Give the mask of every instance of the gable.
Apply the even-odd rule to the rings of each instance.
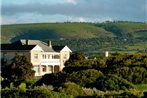
[[[61,51],[62,52],[63,51],[67,51],[72,52],[66,45]]]
[[[42,51],[44,50],[39,46],[37,44],[31,51],[33,50]]]

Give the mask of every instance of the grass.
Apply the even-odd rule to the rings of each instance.
[[[119,22],[114,24],[116,25],[120,28],[122,28],[124,32],[129,33],[129,32],[133,33],[135,31],[141,30],[145,30],[146,29],[147,31],[147,24],[143,23],[127,22]]]
[[[92,23],[35,23],[34,24],[30,24],[4,25],[1,26],[1,31],[2,41],[0,42],[7,42],[14,41],[20,39],[26,39],[24,38],[31,39],[49,39],[54,38],[52,39],[67,38],[84,38],[95,38],[95,37],[99,38],[114,37],[116,36],[114,32],[112,32],[108,31],[101,26],[98,26]],[[95,23],[97,24],[106,26],[107,25],[114,25],[118,27],[116,28],[119,28],[125,33],[133,34],[134,37],[147,37],[147,24],[143,23],[129,22],[115,22],[111,23]]]
[[[139,42],[141,43],[137,43],[131,46],[127,46],[128,50],[143,50],[147,48],[147,42]]]
[[[102,28],[94,26],[94,25],[87,23],[41,23],[37,24],[30,24],[12,25],[6,25],[2,26],[2,37],[6,38],[5,39],[4,41],[2,38],[2,42],[9,41],[11,41],[13,39],[29,38],[36,39],[43,39],[56,38],[54,39],[63,38],[86,38],[103,37],[112,37],[114,36],[113,33],[109,32]]]
[[[147,91],[147,84],[138,84],[134,86],[137,87],[135,88],[141,91],[145,91],[143,92]]]

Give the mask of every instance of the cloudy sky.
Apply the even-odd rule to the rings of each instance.
[[[50,22],[64,22],[68,21],[75,22],[94,22],[113,21],[119,20],[126,21],[132,21],[143,22],[147,21],[147,0],[2,0],[1,7],[1,16],[2,24],[12,24],[27,23],[31,23]]]

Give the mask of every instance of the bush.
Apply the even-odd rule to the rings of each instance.
[[[59,90],[58,88],[59,92],[65,93],[71,95],[73,95],[75,97],[79,96],[83,96],[84,93],[81,87],[78,85],[72,82],[67,82],[63,84],[61,88],[60,86]]]
[[[26,90],[26,84],[25,83],[21,83],[18,87],[19,90],[23,92],[27,91]]]
[[[123,78],[128,80],[130,82],[134,83],[134,84],[147,83],[147,72],[146,68],[140,67],[130,67],[132,68],[126,67],[120,67],[122,68],[117,68],[113,73]]]
[[[96,83],[94,84],[97,89],[105,91],[108,90],[124,90],[132,88],[134,88],[134,85],[126,80],[115,75],[110,75],[97,79]]]
[[[66,82],[66,77],[69,75],[67,74],[66,73],[62,71],[63,72],[49,74],[44,74],[46,75],[42,76],[42,78],[32,85],[35,86],[39,86],[44,85],[42,84],[49,85],[58,86],[65,82]]]
[[[21,90],[17,89],[2,89],[1,92],[1,97],[4,98],[74,98],[72,96],[68,95],[67,95],[64,93],[60,93],[52,91],[51,91],[44,89],[39,89],[35,88],[35,89],[26,90],[26,92],[22,92]]]
[[[98,71],[94,69],[90,69],[86,70],[83,70],[75,72],[74,72],[71,74],[70,75],[67,79],[67,81],[70,81],[82,86],[90,87],[91,85],[92,84],[96,82],[96,79],[103,76],[103,73],[100,71]]]
[[[139,91],[135,89],[131,89],[129,90],[128,90],[121,94],[120,95],[127,97],[143,97],[144,95],[145,94],[141,91]]]
[[[93,88],[83,88],[84,94],[84,96],[92,96],[103,97],[105,93],[102,91],[98,90],[95,88],[91,89]]]

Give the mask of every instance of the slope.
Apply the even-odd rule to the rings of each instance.
[[[113,37],[114,35],[113,33],[109,32],[104,29],[91,24],[85,23],[40,23],[38,24],[29,24],[11,25],[6,25],[2,26],[2,43],[6,42],[13,41],[20,39],[41,39],[39,40],[45,39],[49,39],[70,38],[77,38],[81,39],[86,38],[103,37]]]

